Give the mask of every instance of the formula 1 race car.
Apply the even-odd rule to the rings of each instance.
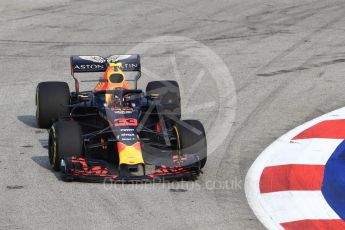
[[[145,92],[137,88],[137,81],[141,75],[140,55],[113,55],[106,58],[99,56],[71,56],[71,74],[75,82],[75,92],[71,92],[67,83],[63,82],[42,82],[38,84],[36,92],[36,118],[38,127],[49,129],[49,160],[53,169],[61,172],[62,179],[66,181],[78,180],[127,182],[160,181],[181,179],[185,180],[196,179],[205,165],[207,157],[206,137],[203,125],[198,120],[181,120],[181,108],[179,87],[177,81],[153,81],[148,83]],[[95,81],[96,88],[89,91],[79,91],[79,80],[75,77],[75,73],[91,73],[103,72],[103,76]]]

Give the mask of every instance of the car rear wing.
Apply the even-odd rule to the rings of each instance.
[[[133,55],[112,55],[106,58],[99,56],[71,56],[70,58],[71,70],[71,74],[75,81],[76,94],[79,92],[79,80],[75,77],[75,73],[84,73],[101,72],[105,72],[107,68],[110,63],[122,63],[122,71],[127,72],[134,71],[139,72],[139,76],[140,78],[141,71],[140,56],[137,54]]]

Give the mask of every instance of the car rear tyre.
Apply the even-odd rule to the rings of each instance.
[[[36,118],[37,124],[39,128],[49,128],[55,120],[56,120],[60,117],[67,116],[69,115],[69,108],[65,105],[69,105],[70,99],[70,92],[68,84],[64,82],[42,82],[38,84],[36,91]]]
[[[193,154],[197,154],[199,161],[201,170],[205,166],[207,159],[207,147],[206,136],[204,128],[201,122],[196,120],[184,120],[176,124],[178,139],[178,143],[181,153],[186,155]]]
[[[179,120],[181,117],[181,100],[179,86],[177,82],[175,81],[151,81],[153,82],[149,82],[146,88],[146,93],[150,96],[159,100],[159,104],[161,105],[162,111],[159,111],[165,115],[171,115],[177,117]]]
[[[56,172],[60,170],[61,159],[67,157],[73,157],[71,156],[79,157],[83,155],[83,150],[82,131],[80,126],[77,122],[71,121],[56,121],[52,126],[49,133],[49,160],[52,167]]]

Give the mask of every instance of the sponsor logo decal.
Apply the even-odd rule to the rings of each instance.
[[[117,114],[131,114],[132,112],[132,110],[115,110],[114,113]]]
[[[115,119],[114,122],[114,126],[118,127],[119,126],[137,126],[138,124],[138,123],[137,119],[131,118],[117,118],[119,119]]]
[[[131,55],[113,55],[107,58],[107,59],[109,63],[117,62],[121,62],[119,61],[123,60],[127,59],[131,57]]]
[[[133,133],[122,133],[121,136],[124,137],[124,136],[131,137],[132,137],[136,135]]]
[[[105,63],[106,61],[106,59],[100,56],[80,56],[78,57],[84,60],[90,61],[98,63]]]
[[[134,132],[134,129],[120,129],[121,132]]]
[[[74,68],[76,70],[101,70],[105,68],[105,65],[101,64],[83,64],[79,65],[75,65]]]
[[[136,69],[140,66],[137,64],[131,63],[127,63],[122,65],[124,66],[121,68],[126,69]]]
[[[134,138],[123,138],[120,140],[125,141],[132,141],[136,139]]]

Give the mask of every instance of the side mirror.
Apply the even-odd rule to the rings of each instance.
[[[88,101],[89,100],[89,96],[87,95],[78,95],[80,100],[83,101]]]
[[[159,96],[159,94],[157,93],[152,93],[149,95],[151,99],[157,99]]]

